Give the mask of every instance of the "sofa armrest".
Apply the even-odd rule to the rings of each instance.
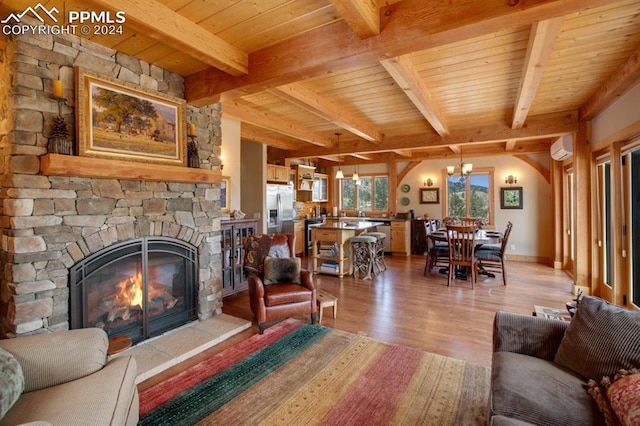
[[[497,312],[494,319],[493,342],[493,352],[505,351],[523,354],[551,361],[553,360],[569,322],[506,312]]]
[[[102,329],[94,328],[71,330],[0,340],[0,347],[13,354],[18,361],[23,371],[25,379],[25,392],[37,390],[72,381],[91,374],[103,368],[107,359],[108,339],[107,335]]]
[[[313,291],[315,288],[312,277],[312,275],[311,271],[307,270],[302,270],[301,269],[300,274],[301,285],[306,288]]]

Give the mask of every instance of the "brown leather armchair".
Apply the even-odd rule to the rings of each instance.
[[[299,315],[310,314],[312,324],[316,323],[317,308],[316,299],[316,290],[312,278],[312,272],[300,268],[298,275],[295,268],[292,272],[297,275],[289,280],[285,273],[285,280],[277,279],[269,269],[267,264],[267,275],[265,279],[265,260],[271,262],[273,258],[283,259],[295,258],[295,236],[282,234],[257,234],[247,238],[245,242],[245,250],[244,269],[248,276],[250,307],[258,323],[260,334],[264,332],[265,324],[271,321]]]

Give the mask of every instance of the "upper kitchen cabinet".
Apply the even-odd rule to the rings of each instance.
[[[323,202],[328,202],[328,175],[319,173],[314,173],[314,181],[312,193],[312,201]]]
[[[312,201],[313,197],[315,168],[310,166],[298,165],[296,171],[296,182],[295,186],[296,190],[296,200],[305,202],[308,201]]]
[[[272,164],[267,164],[267,182],[276,183],[283,183],[285,184],[289,183],[289,167],[285,166],[281,166]]]

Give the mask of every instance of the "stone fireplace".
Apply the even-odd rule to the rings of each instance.
[[[83,282],[87,281],[87,264],[112,248],[149,251],[147,243],[162,241],[164,255],[151,255],[144,262],[166,264],[159,272],[143,272],[145,303],[149,307],[162,301],[164,312],[183,310],[178,319],[168,320],[152,333],[186,317],[205,319],[221,313],[222,297],[220,243],[220,188],[219,183],[220,105],[197,108],[187,104],[187,122],[196,124],[201,171],[206,178],[183,178],[186,167],[172,166],[178,172],[163,170],[149,175],[136,172],[135,162],[123,165],[99,163],[90,158],[47,154],[47,141],[54,119],[58,114],[58,105],[51,97],[53,80],[63,80],[67,102],[61,112],[71,129],[75,129],[74,67],[78,66],[134,84],[142,89],[184,98],[183,78],[137,59],[71,35],[10,36],[0,55],[0,166],[1,182],[0,230],[2,234],[0,285],[0,338],[86,326],[126,327],[124,316],[141,327],[133,333],[135,340],[149,334],[149,323],[156,327],[155,315],[140,316],[134,305],[126,312],[107,312],[77,323],[77,313],[71,313],[72,297],[111,299],[114,304],[112,272],[107,269],[98,281],[109,281],[107,289],[78,296],[70,290],[70,281],[83,274]],[[177,251],[191,259],[187,262],[169,259],[167,245],[181,246]],[[161,284],[150,285],[154,274],[164,275]],[[107,170],[111,175],[93,176],[92,169]],[[121,265],[117,269],[142,269],[142,265]],[[186,278],[194,280],[190,290],[180,284]],[[109,325],[101,325],[99,317],[112,317]]]

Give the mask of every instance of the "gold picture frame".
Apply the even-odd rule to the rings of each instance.
[[[230,212],[230,177],[223,176],[220,185],[220,202],[221,212]]]
[[[439,204],[439,188],[420,188],[420,204]]]
[[[96,157],[185,166],[187,160],[185,139],[186,127],[185,121],[186,100],[159,93],[151,93],[140,89],[132,84],[76,67],[76,102],[78,137],[78,152],[80,156]]]

